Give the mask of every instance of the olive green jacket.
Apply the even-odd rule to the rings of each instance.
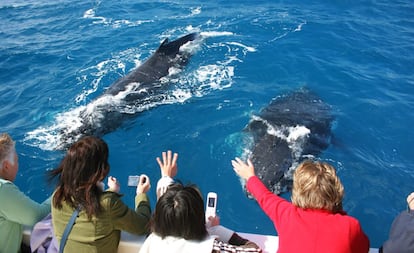
[[[117,252],[121,230],[138,235],[145,235],[149,233],[148,223],[151,215],[150,203],[146,194],[140,194],[135,197],[135,211],[131,209],[121,201],[121,195],[107,191],[102,194],[101,200],[102,212],[98,216],[94,216],[89,220],[85,211],[81,211],[68,237],[64,251],[66,253],[94,253],[92,252],[101,253],[112,253]],[[52,222],[55,235],[59,244],[66,226],[74,210],[64,202],[62,208],[58,209],[52,205]]]

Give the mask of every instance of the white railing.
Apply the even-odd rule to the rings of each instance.
[[[247,233],[238,233],[239,235],[256,243],[263,249],[263,253],[276,253],[278,248],[279,241],[278,236],[266,235],[255,234]],[[145,236],[139,236],[123,232],[122,231],[121,236],[121,240],[118,249],[118,253],[135,253],[139,252],[139,250],[145,239]],[[31,229],[25,228],[23,236],[23,241],[28,244],[30,240],[30,235]],[[378,248],[371,248],[369,253],[378,253]]]

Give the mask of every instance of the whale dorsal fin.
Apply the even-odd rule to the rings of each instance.
[[[157,50],[157,52],[161,53],[161,52],[166,54],[177,53],[178,53],[179,48],[187,42],[195,40],[198,34],[196,33],[190,33],[192,34],[188,34],[182,37],[170,42],[167,37],[164,41],[163,41]]]
[[[163,47],[166,47],[168,45],[169,41],[169,39],[167,38],[165,39],[164,39],[162,43],[160,45],[156,51],[157,52],[161,51]]]
[[[169,43],[169,39],[168,38],[164,39],[164,40],[159,47],[160,48]]]

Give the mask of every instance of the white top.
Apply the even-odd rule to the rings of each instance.
[[[180,238],[168,236],[163,239],[159,236],[152,232],[145,241],[140,250],[139,253],[158,253],[162,252],[177,253],[195,253],[193,252],[202,253],[211,253],[213,249],[213,246],[215,238],[208,236],[204,241],[187,240]]]

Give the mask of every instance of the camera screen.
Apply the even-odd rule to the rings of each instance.
[[[215,203],[215,198],[210,198],[212,197],[208,198],[208,207],[214,207]]]
[[[141,177],[137,176],[129,176],[128,179],[128,186],[133,186],[133,187],[137,186],[139,182],[139,178]]]

